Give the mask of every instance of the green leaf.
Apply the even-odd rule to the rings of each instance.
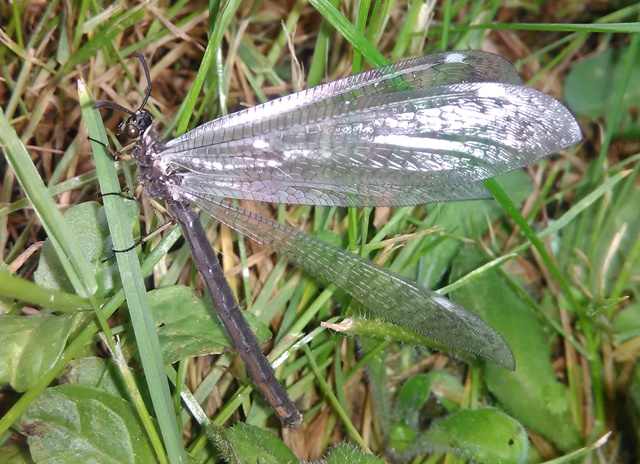
[[[76,315],[55,316],[51,315],[29,316],[18,316],[6,315],[0,317],[0,373],[0,387],[9,385],[18,392],[23,392],[34,386],[54,365],[58,360],[66,345],[67,340],[75,328],[80,318]]]
[[[388,438],[389,448],[390,448],[398,452],[402,452],[409,448],[414,441],[417,435],[417,431],[413,428],[406,425],[401,422],[397,422],[392,425]]]
[[[629,304],[628,306],[618,312],[615,316],[613,320],[616,345],[636,337],[640,336],[640,305],[636,304]]]
[[[63,217],[67,222],[67,226],[74,240],[79,246],[86,258],[92,271],[95,275],[98,282],[97,298],[112,294],[119,285],[119,277],[117,265],[115,260],[101,261],[112,252],[112,247],[104,209],[97,202],[87,202],[72,207],[64,213]],[[55,290],[62,290],[68,292],[73,292],[73,288],[49,239],[47,239],[43,247],[38,268],[34,275],[34,280],[39,286]],[[132,223],[137,216],[139,207],[137,202],[123,200]]]
[[[608,49],[592,58],[581,61],[572,67],[565,80],[564,97],[569,108],[576,114],[599,119],[606,118],[611,114],[610,107],[613,102],[617,88],[611,84],[619,81],[624,65],[624,61],[629,47],[620,49]],[[640,133],[640,121],[636,115],[637,108],[640,103],[640,61],[637,61],[632,69],[629,83],[626,88],[623,100],[624,109],[622,123],[616,131],[625,137],[638,137]],[[605,121],[609,126],[611,121]]]
[[[564,451],[576,449],[582,442],[580,435],[571,418],[565,387],[557,380],[550,362],[549,344],[538,319],[532,310],[508,282],[506,275],[498,270],[493,270],[452,293],[454,300],[479,316],[502,335],[512,350],[516,361],[516,371],[512,372],[491,363],[484,363],[487,386],[504,408],[526,427],[544,436]],[[452,276],[456,278],[481,265],[485,259],[474,246],[466,246],[455,261]]]
[[[403,384],[396,398],[396,412],[400,421],[402,421],[406,426],[416,425],[417,415],[418,411],[426,402],[430,394],[430,385],[429,376],[424,374],[420,374],[413,376]]]
[[[474,410],[462,410],[447,417],[433,424],[422,438],[428,447],[439,452],[452,452],[468,459],[483,463],[523,463],[527,456],[529,442],[525,430],[519,422],[494,408],[485,408]]]
[[[119,397],[129,398],[129,393],[126,389],[121,373],[118,370],[113,358],[105,359],[93,356],[89,356],[79,360],[72,368],[70,372],[62,379],[65,384],[76,384],[99,389]],[[140,380],[139,384],[144,386],[144,381],[139,373],[133,371],[132,374]]]
[[[365,453],[355,446],[348,444],[341,444],[331,449],[325,460],[326,464],[342,464],[346,463],[353,464],[380,464],[385,462],[375,455]]]
[[[183,286],[171,286],[152,291],[148,293],[153,318],[158,329],[158,335],[161,346],[164,362],[170,364],[189,357],[213,354],[233,350],[227,335],[215,313],[208,298],[199,298],[191,288]],[[244,311],[245,316],[261,344],[272,336],[267,326],[257,321],[253,314]]]
[[[257,427],[243,423],[239,423],[228,429],[212,426],[207,429],[207,434],[215,443],[226,462],[230,464],[267,464],[298,463],[297,459],[291,450],[276,436],[271,433]]]
[[[37,462],[84,463],[148,463],[157,462],[149,445],[145,431],[131,405],[124,400],[98,389],[76,385],[63,385],[47,389],[35,400],[17,423],[20,432],[27,436],[32,458]]]

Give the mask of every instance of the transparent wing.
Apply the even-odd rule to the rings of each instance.
[[[582,138],[579,126],[569,111],[559,102],[546,94],[520,85],[484,82],[474,82],[366,95],[350,100],[330,98],[261,120],[215,131],[203,126],[170,143],[160,155],[168,170],[179,170],[183,192],[203,196],[215,196],[283,203],[348,206],[398,206],[431,202],[483,198],[487,195],[480,181],[527,165],[578,142]]]
[[[273,250],[312,274],[319,276],[335,284],[358,300],[379,317],[453,347],[476,354],[511,370],[515,369],[515,362],[511,351],[501,335],[480,319],[441,295],[419,287],[414,283],[353,254],[332,246],[310,235],[221,201],[190,195],[184,197],[198,205],[209,214],[239,232]]]
[[[499,55],[481,51],[454,51],[427,55],[374,69],[327,83],[250,108],[209,122],[169,142],[168,147],[179,146],[190,140],[197,140],[200,147],[204,145],[200,139],[207,134],[216,134],[231,128],[239,128],[232,136],[242,136],[245,126],[257,122],[262,124],[266,121],[277,120],[280,115],[289,114],[291,119],[295,119],[295,111],[311,106],[333,106],[339,103],[368,95],[391,93],[399,91],[468,82],[500,82],[521,85],[521,80],[513,65]],[[223,139],[217,137],[210,142],[215,143]]]
[[[167,149],[162,155],[164,163],[190,171],[198,171],[199,175],[185,175],[184,184],[198,185],[212,195],[276,202],[328,205],[384,205],[425,203],[431,201],[472,199],[489,197],[482,184],[477,182],[458,187],[444,187],[429,193],[418,190],[407,192],[407,186],[387,183],[362,184],[354,190],[352,179],[344,178],[321,184],[308,178],[326,170],[325,163],[303,162],[296,159],[286,160],[287,152],[269,152],[268,147],[258,147],[250,135],[284,129],[296,121],[300,124],[313,124],[306,113],[309,108],[322,109],[329,117],[337,105],[370,95],[381,95],[409,89],[417,89],[466,82],[500,82],[520,85],[521,80],[511,63],[498,55],[480,51],[456,51],[424,56],[379,68],[322,85],[209,122],[178,138],[167,143]],[[307,169],[300,179],[300,169]],[[245,148],[242,152],[243,142],[235,139],[244,139]],[[339,149],[340,140],[334,144]],[[375,175],[385,175],[379,170]],[[326,174],[333,178],[329,169]]]

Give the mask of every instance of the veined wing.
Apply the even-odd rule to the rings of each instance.
[[[499,82],[521,85],[521,80],[511,63],[498,55],[480,51],[454,51],[423,56],[344,78],[291,95],[209,122],[167,143],[167,149],[162,155],[163,162],[181,169],[199,171],[202,165],[209,166],[206,178],[199,179],[185,175],[185,183],[217,184],[216,188],[208,193],[222,196],[280,202],[337,205],[382,205],[423,203],[427,201],[456,200],[487,197],[488,193],[480,183],[469,183],[457,188],[443,186],[440,191],[426,195],[422,192],[408,193],[406,187],[394,185],[362,185],[354,193],[351,179],[346,179],[334,189],[328,182],[322,185],[307,178],[325,169],[324,164],[310,163],[308,172],[299,179],[297,175],[306,166],[295,158],[286,163],[286,153],[268,153],[258,140],[257,152],[253,137],[259,134],[263,136],[274,130],[284,130],[294,123],[303,128],[314,123],[309,114],[309,109],[322,112],[329,117],[342,104],[367,96],[388,94],[410,89],[418,89],[464,82]],[[285,176],[287,185],[278,181]],[[359,107],[364,110],[364,103],[360,100]],[[376,106],[380,101],[368,100]],[[261,181],[267,182],[267,186],[261,185]],[[399,202],[396,197],[406,198]],[[278,184],[273,186],[271,178]],[[376,159],[369,164],[376,165]],[[244,144],[244,152],[239,151]]]
[[[180,170],[182,192],[200,196],[227,197],[282,203],[345,206],[398,206],[431,202],[483,198],[488,195],[480,181],[527,165],[578,142],[582,136],[576,120],[560,102],[541,92],[520,85],[478,82],[446,85],[362,96],[352,100],[323,100],[322,105],[312,104],[268,119],[181,140],[171,141],[160,155],[169,170]]]
[[[513,354],[500,334],[474,315],[443,296],[419,287],[414,283],[353,254],[332,246],[310,235],[227,203],[187,194],[184,198],[198,205],[209,214],[234,229],[269,248],[309,272],[335,284],[358,300],[379,317],[450,346],[479,355],[511,370],[515,368]]]
[[[398,91],[469,82],[500,82],[521,85],[521,80],[513,65],[499,55],[482,51],[450,51],[450,52],[431,54],[377,68],[330,82],[210,121],[167,143],[168,148],[195,148],[225,141],[230,136],[237,138],[244,136],[248,127],[256,125],[255,131],[260,127],[277,125],[283,115],[288,114],[294,121],[296,110],[312,107],[332,106],[367,95],[391,93]],[[234,127],[236,131],[227,131]]]

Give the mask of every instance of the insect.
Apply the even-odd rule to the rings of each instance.
[[[208,122],[175,139],[163,142],[158,136],[150,113],[144,109],[152,88],[146,61],[139,54],[149,85],[139,110],[132,111],[110,102],[97,102],[93,108],[109,107],[130,114],[117,131],[135,142],[133,154],[138,163],[139,179],[149,196],[164,200],[190,246],[196,266],[208,290],[218,314],[255,385],[286,427],[296,427],[303,418],[278,381],[241,312],[191,203],[232,228],[270,248],[307,271],[337,285],[382,318],[450,346],[479,355],[508,369],[515,369],[513,354],[501,335],[477,317],[450,300],[355,255],[295,229],[230,204],[225,198],[296,204],[342,206],[397,206],[490,197],[482,181],[527,165],[580,141],[582,136],[576,120],[560,102],[539,91],[523,86],[514,66],[498,55],[477,51],[456,51],[420,57],[340,79]]]

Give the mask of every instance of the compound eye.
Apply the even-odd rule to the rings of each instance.
[[[134,139],[139,137],[140,136],[140,132],[138,127],[134,124],[129,124],[125,125],[124,132],[125,136],[130,139]]]

